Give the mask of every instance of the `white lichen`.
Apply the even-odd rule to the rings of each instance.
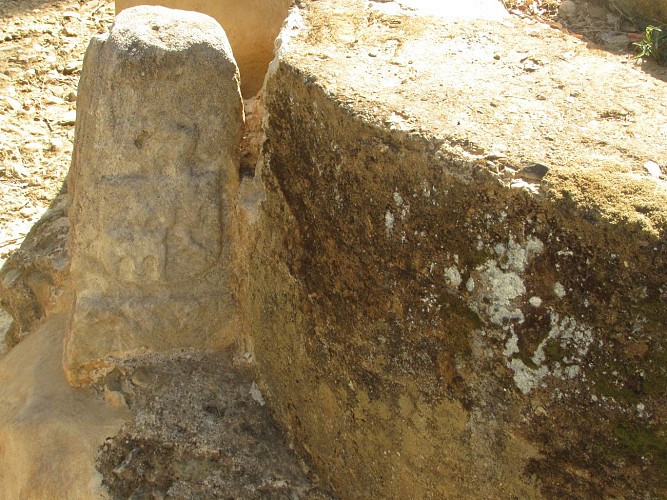
[[[517,358],[513,358],[509,363],[509,367],[514,373],[513,378],[516,386],[524,394],[530,393],[540,382],[544,378],[548,375],[548,369],[545,365],[537,369],[533,369],[525,365],[523,361]]]
[[[502,327],[502,338],[505,342],[502,354],[512,372],[516,387],[526,395],[541,384],[546,385],[545,378],[550,377],[566,380],[571,380],[581,376],[583,359],[593,342],[591,329],[577,323],[573,317],[562,317],[547,307],[550,318],[550,327],[533,353],[521,353],[519,342],[521,333],[520,326],[525,320],[522,308],[528,304],[536,309],[544,307],[544,300],[538,296],[531,296],[526,300],[527,289],[523,278],[532,259],[544,251],[544,244],[538,238],[530,237],[521,245],[510,236],[507,242],[493,245],[495,256],[473,270],[465,288],[472,294],[472,307],[479,315],[490,323]],[[553,289],[556,297],[563,298],[567,292],[562,284],[555,283]],[[456,276],[450,268],[444,272],[450,285]],[[559,347],[547,355],[546,349],[555,345]],[[558,359],[553,359],[554,353],[561,353]],[[530,355],[530,363],[525,359]]]
[[[506,358],[510,358],[514,354],[520,352],[518,345],[518,336],[514,333],[512,333],[506,342],[505,347],[503,354]]]
[[[503,251],[496,245],[495,250],[497,254],[505,257],[500,264],[500,268],[512,270],[516,272],[524,272],[530,259],[535,255],[541,254],[544,248],[544,244],[538,239],[531,237],[527,239],[524,246],[517,243],[512,236],[510,237]]]
[[[409,213],[410,207],[409,203],[405,201],[398,191],[395,191],[393,195],[395,205],[399,211],[399,216],[401,220],[404,220]]]
[[[552,311],[550,315],[551,328],[548,334],[539,344],[531,358],[532,362],[537,368],[531,368],[518,358],[511,358],[519,349],[514,350],[514,346],[518,344],[518,337],[513,333],[506,343],[503,353],[508,360],[507,366],[514,371],[514,379],[517,386],[525,395],[534,389],[540,381],[548,375],[563,379],[576,379],[581,373],[581,363],[593,342],[593,336],[591,330],[577,323],[575,319],[570,317],[561,318],[558,314]],[[550,367],[544,350],[549,342],[557,342],[561,350],[567,354],[561,359],[553,361]]]
[[[556,282],[553,289],[555,294],[557,298],[561,299],[565,297],[566,293],[564,286],[560,283]]]
[[[388,210],[385,214],[384,220],[385,224],[386,234],[389,235],[393,232],[395,219],[394,216],[390,210]]]
[[[489,260],[475,270],[475,280],[467,290],[472,293],[475,289],[476,301],[475,308],[477,312],[486,316],[491,323],[508,328],[513,324],[520,324],[525,320],[521,307],[524,302],[523,296],[526,292],[523,275],[531,258],[541,253],[545,245],[538,239],[531,237],[527,239],[523,246],[510,237],[506,244],[498,243],[493,248],[497,258]],[[531,303],[542,299],[534,298]]]
[[[428,295],[421,298],[421,302],[426,305],[425,306],[428,313],[435,309],[437,311],[441,310],[441,306],[442,305],[438,304],[438,300],[437,296],[433,294]]]
[[[477,268],[478,275],[479,293],[478,307],[481,307],[491,323],[498,325],[502,325],[509,321],[523,322],[523,313],[512,301],[525,294],[526,289],[521,277],[515,272],[506,272],[499,268],[495,260],[489,260],[484,265]]]
[[[454,267],[449,267],[444,270],[444,276],[448,284],[453,288],[458,289],[462,282],[462,278],[460,272]]]

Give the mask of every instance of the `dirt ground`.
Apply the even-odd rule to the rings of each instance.
[[[18,247],[34,222],[38,220],[60,189],[69,167],[74,130],[76,90],[84,52],[91,35],[107,31],[113,20],[113,2],[107,0],[77,1],[1,0],[0,8],[0,263]]]

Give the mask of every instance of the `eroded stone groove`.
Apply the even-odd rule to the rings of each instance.
[[[231,341],[235,311],[230,260],[233,242],[234,201],[238,185],[239,148],[243,121],[237,69],[223,29],[206,15],[155,7],[136,7],[120,14],[108,36],[95,38],[87,51],[80,87],[75,149],[70,177],[72,252],[71,272],[75,291],[75,303],[68,335],[65,364],[74,383],[80,383],[88,376],[84,371],[99,367],[104,355],[141,349],[165,349],[183,346],[222,346]]]

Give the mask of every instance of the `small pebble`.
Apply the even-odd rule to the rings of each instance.
[[[521,169],[519,174],[524,180],[528,180],[541,181],[550,169],[548,166],[538,163],[534,163]]]
[[[112,391],[105,387],[104,392],[104,400],[110,405],[116,407],[126,407],[127,405],[124,395],[118,391]]]
[[[576,3],[570,0],[564,0],[560,5],[558,11],[558,16],[564,18],[568,18],[572,17],[577,14],[578,9]]]
[[[646,170],[652,177],[659,178],[660,178],[661,174],[662,174],[661,170],[660,165],[653,161],[649,161],[644,164],[645,171]]]
[[[68,25],[67,25],[63,28],[63,33],[67,36],[71,37],[75,37],[79,34],[77,30],[72,26]]]
[[[64,104],[65,101],[59,97],[52,95],[46,95],[44,98],[44,103],[53,105],[58,104]]]
[[[8,96],[5,96],[5,100],[10,107],[15,111],[18,111],[23,109],[23,105],[17,100]]]
[[[19,213],[22,218],[28,219],[30,218],[37,213],[37,209],[35,207],[31,206],[26,206],[19,210]]]
[[[67,64],[63,69],[63,75],[70,75],[80,71],[80,70],[82,66],[82,62],[80,61],[74,61],[67,63]]]
[[[73,110],[66,113],[58,120],[58,124],[68,126],[74,125],[76,120],[76,112],[77,111]]]

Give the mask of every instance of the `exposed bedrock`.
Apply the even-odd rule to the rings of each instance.
[[[10,322],[4,339],[0,338],[0,343],[4,343],[7,348],[12,348],[32,332],[38,321],[45,317],[63,310],[69,306],[70,283],[68,241],[69,235],[69,226],[66,212],[68,201],[67,192],[62,192],[52,203],[47,212],[31,229],[20,249],[12,254],[0,269],[0,306],[9,313]],[[4,351],[4,346],[0,346],[0,354]]]
[[[65,364],[71,383],[85,383],[97,369],[105,370],[105,356],[142,349],[161,350],[182,347],[202,348],[227,346],[236,332],[234,285],[231,264],[234,242],[234,205],[238,182],[239,147],[242,133],[243,115],[237,68],[224,32],[216,21],[204,14],[143,6],[121,12],[108,36],[95,37],[87,50],[79,90],[75,146],[69,180],[71,239],[71,274],[76,295],[66,341]]]
[[[618,497],[663,497],[667,492],[666,364],[667,360],[667,213],[665,177],[650,175],[645,166],[667,162],[665,145],[650,116],[665,124],[655,103],[667,99],[665,84],[553,30],[521,21],[450,21],[387,9],[387,3],[343,1],[311,2],[291,15],[266,86],[266,162],[261,175],[267,191],[258,222],[245,307],[258,366],[275,413],[343,498]],[[610,110],[627,108],[635,112],[631,125],[608,119]],[[622,91],[629,80],[639,82],[632,93]]]

